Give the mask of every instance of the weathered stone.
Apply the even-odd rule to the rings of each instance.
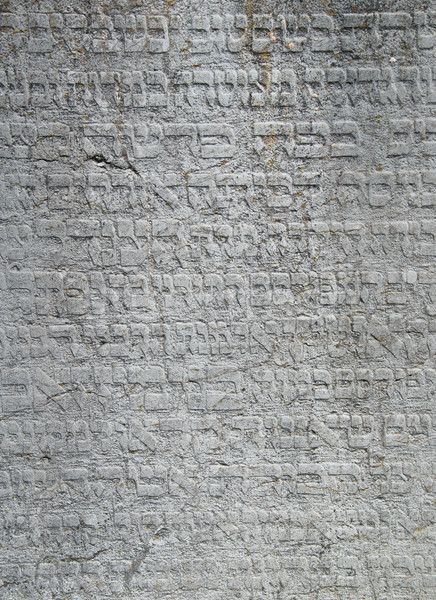
[[[436,244],[436,5],[428,0],[254,2],[178,0],[15,1],[2,3],[0,38],[0,454],[0,599],[93,600],[434,600],[436,594],[435,534]]]

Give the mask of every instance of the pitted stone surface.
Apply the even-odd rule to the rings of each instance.
[[[434,600],[436,596],[435,412],[436,370],[436,5],[432,2],[267,1],[127,0],[89,1],[13,0],[1,3],[0,28],[0,598],[6,600]]]

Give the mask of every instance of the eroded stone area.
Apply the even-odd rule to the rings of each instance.
[[[76,0],[12,0],[0,6],[0,598],[7,600],[433,600],[436,596],[435,534],[436,236],[436,6],[431,1],[318,1]]]

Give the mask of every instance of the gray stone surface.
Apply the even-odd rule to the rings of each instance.
[[[436,596],[435,412],[436,364],[436,6],[434,2],[250,1],[13,1],[1,3],[0,139],[0,599],[62,600],[434,600]]]

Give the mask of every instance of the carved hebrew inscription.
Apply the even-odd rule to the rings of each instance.
[[[436,5],[431,0],[298,2],[165,0],[14,0],[0,5],[0,600],[435,600],[436,590]]]

